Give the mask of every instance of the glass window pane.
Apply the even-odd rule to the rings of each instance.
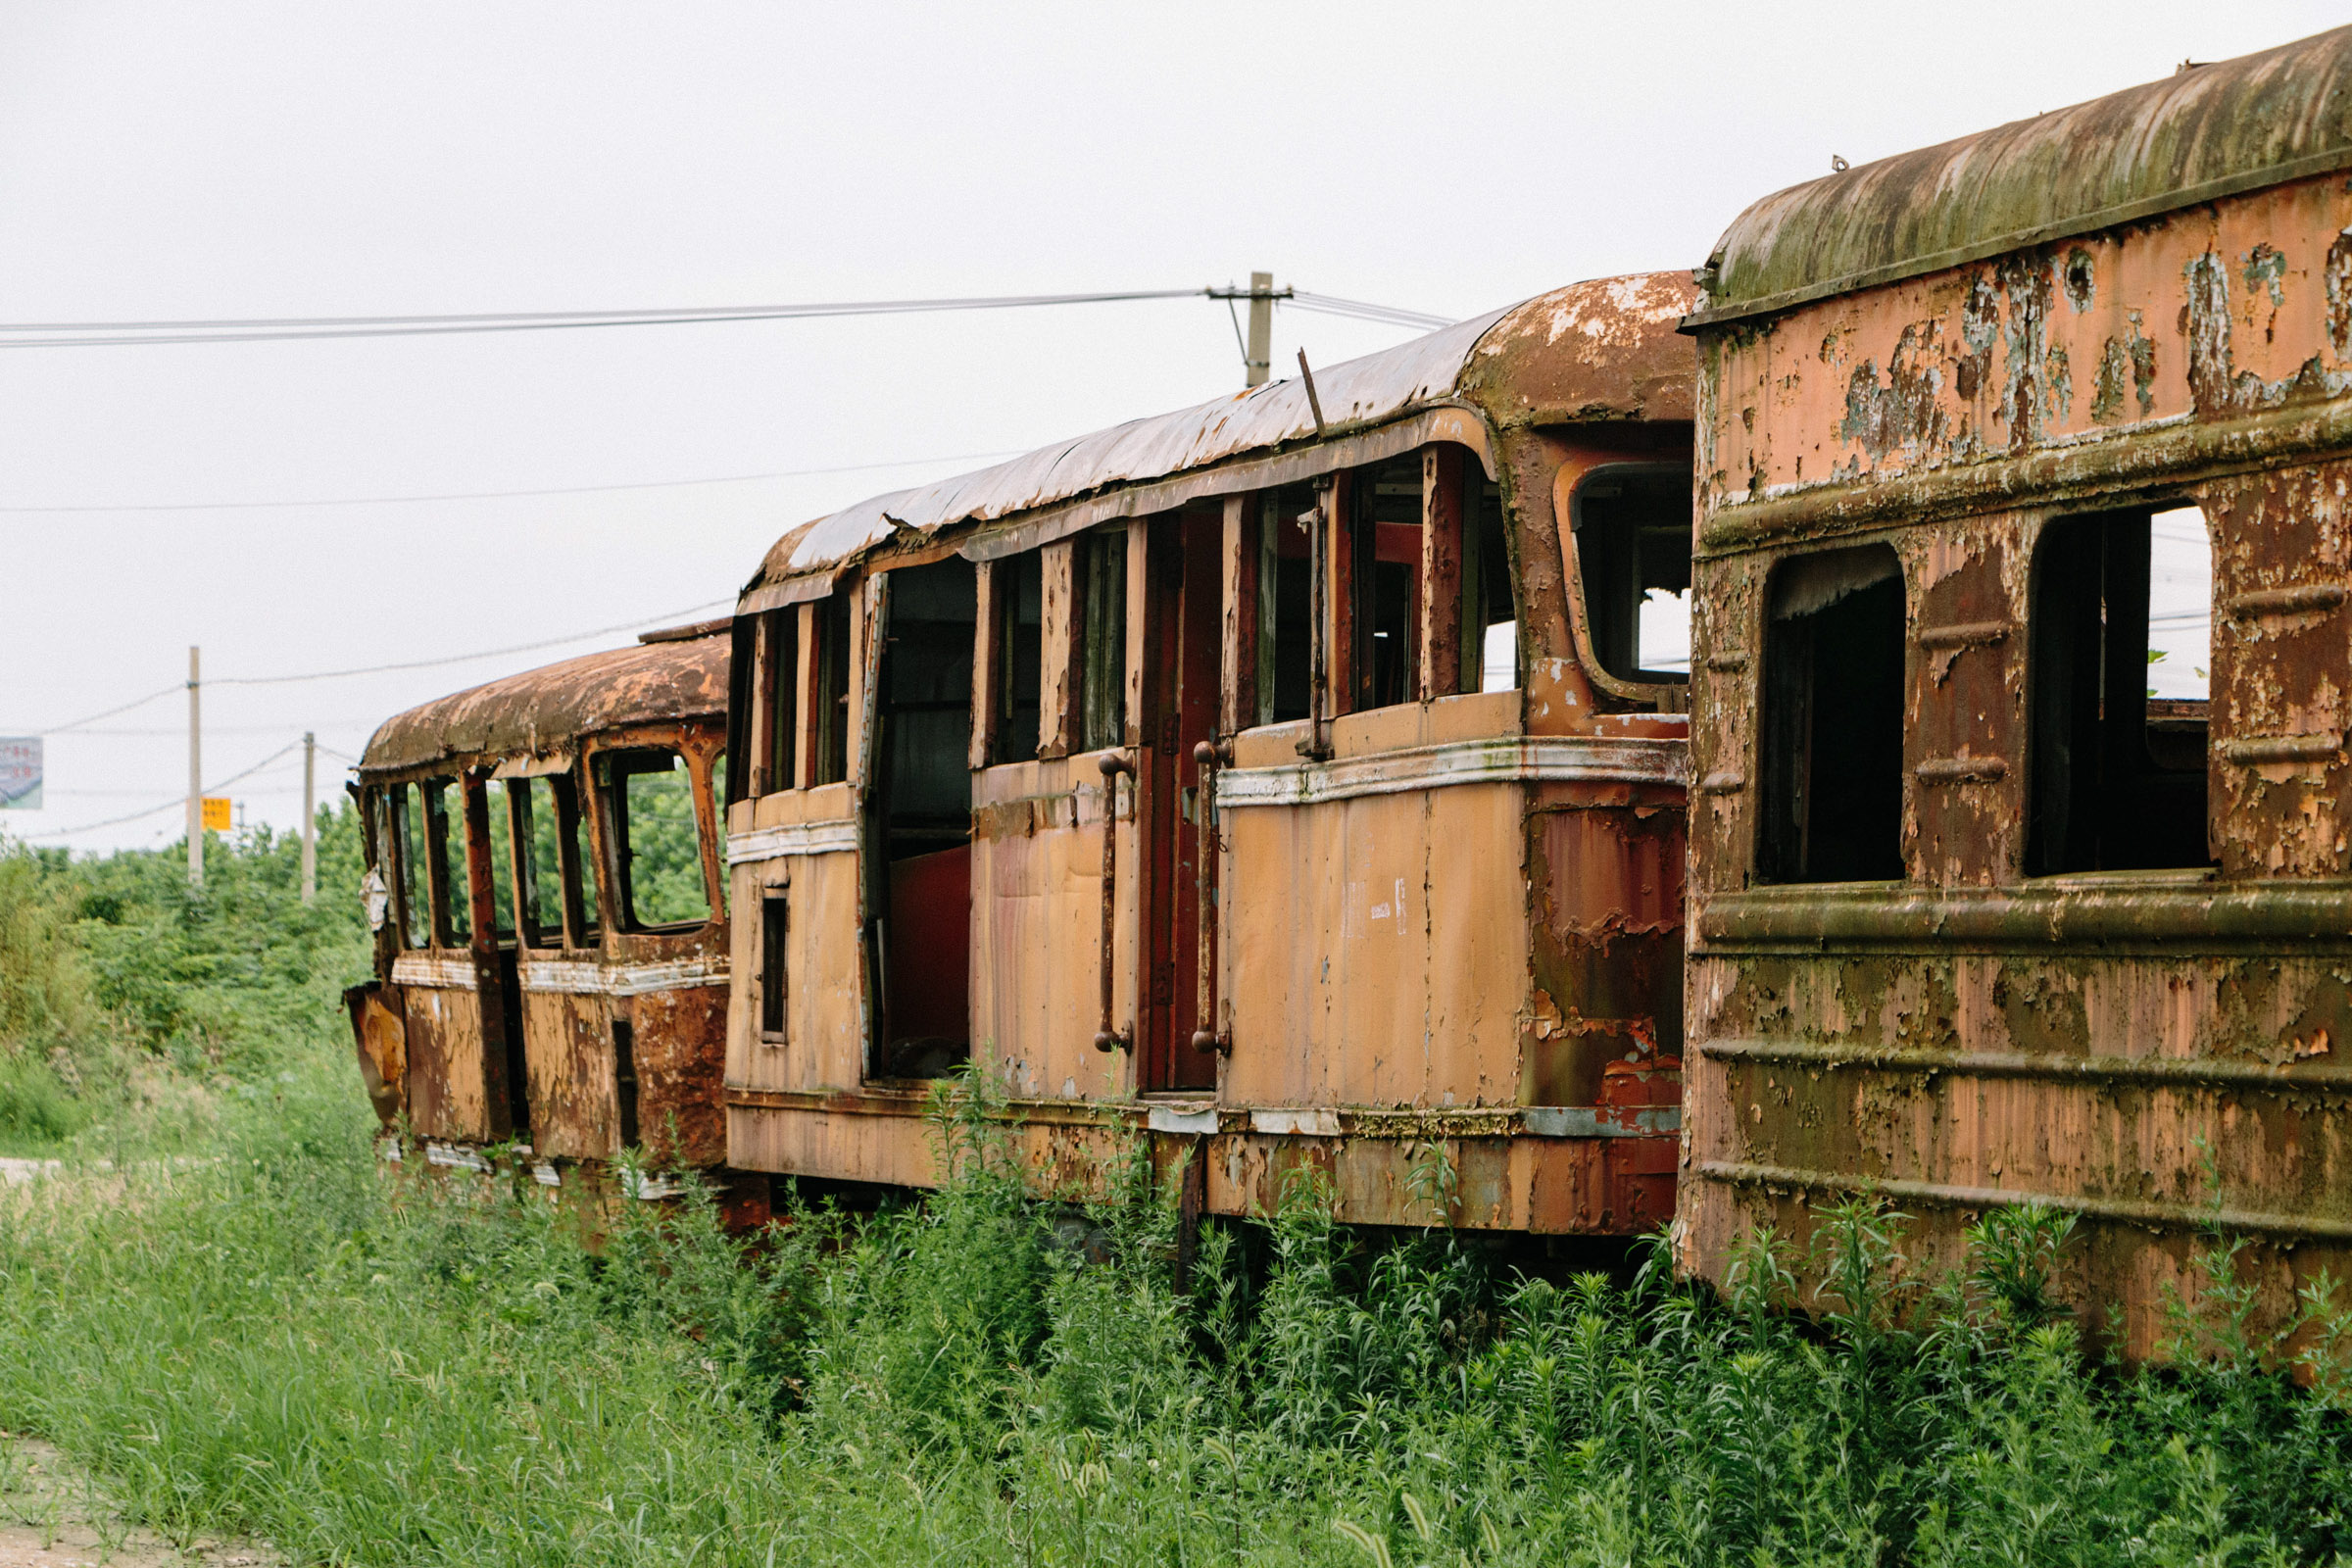
[[[566,774],[549,780],[563,813],[558,822],[568,821],[571,844],[569,862],[564,868],[577,886],[567,889],[567,897],[576,897],[577,937],[584,943],[597,939],[601,921],[596,865],[587,815],[582,807],[576,776]]]
[[[702,922],[710,916],[690,778],[682,759],[672,754],[643,754],[613,763],[621,858],[632,924],[645,927]]]

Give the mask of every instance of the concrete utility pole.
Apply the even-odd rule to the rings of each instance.
[[[1251,275],[1250,320],[1246,358],[1246,387],[1255,387],[1267,382],[1270,372],[1270,346],[1273,298],[1273,280],[1271,272],[1253,271]]]
[[[188,792],[186,806],[188,868],[188,881],[191,888],[202,888],[204,881],[204,839],[202,815],[200,687],[200,649],[192,645],[189,651],[189,671],[187,685],[189,701],[188,743]]]
[[[304,739],[303,810],[301,842],[301,902],[307,906],[315,902],[317,886],[315,800],[315,762],[316,753],[315,732],[306,732]]]

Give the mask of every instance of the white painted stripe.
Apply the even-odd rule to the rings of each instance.
[[[470,1150],[436,1142],[427,1142],[426,1156],[429,1164],[487,1173],[493,1168],[484,1156]]]
[[[1251,1131],[1262,1134],[1336,1137],[1341,1133],[1338,1111],[1327,1108],[1308,1109],[1257,1109],[1250,1112]]]
[[[1540,1136],[1588,1138],[1643,1136],[1679,1132],[1681,1125],[1681,1108],[1674,1106],[1634,1108],[1630,1112],[1614,1109],[1595,1107],[1527,1107],[1522,1113],[1523,1126],[1528,1133]]]
[[[729,865],[785,858],[856,851],[858,846],[858,823],[853,818],[760,828],[727,836],[726,857]]]
[[[1688,747],[1680,740],[1504,737],[1414,748],[1360,758],[1270,767],[1220,769],[1215,776],[1219,808],[1303,805],[1469,784],[1573,782],[1687,785]]]
[[[1151,1131],[1175,1134],[1215,1134],[1219,1129],[1218,1113],[1214,1106],[1197,1110],[1164,1105],[1151,1105],[1148,1111],[1148,1126]]]
[[[725,959],[710,958],[609,965],[579,960],[560,960],[523,963],[518,971],[521,989],[531,993],[628,997],[665,990],[727,984],[731,973]]]
[[[471,958],[443,958],[424,954],[404,953],[395,956],[391,973],[392,982],[399,985],[420,987],[474,990],[478,983],[477,970]]]

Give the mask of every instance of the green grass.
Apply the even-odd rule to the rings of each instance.
[[[2352,1542],[2352,1417],[2327,1350],[2344,1325],[2315,1299],[2299,1386],[2286,1343],[2248,1336],[2229,1244],[2217,1237],[2202,1297],[2182,1309],[2179,1368],[2133,1374],[2091,1357],[2045,1289],[2068,1227],[2050,1213],[2001,1213],[1979,1227],[1965,1270],[1922,1293],[1908,1284],[1900,1217],[1858,1204],[1828,1217],[1823,1293],[1792,1304],[1784,1257],[1751,1247],[1727,1300],[1674,1283],[1653,1255],[1626,1275],[1531,1278],[1446,1230],[1374,1238],[1334,1226],[1307,1186],[1269,1224],[1209,1226],[1187,1289],[1172,1274],[1173,1215],[1132,1169],[1117,1199],[1081,1217],[1026,1195],[969,1102],[940,1119],[959,1175],[929,1202],[855,1219],[802,1203],[760,1239],[730,1242],[699,1201],[664,1220],[638,1204],[596,1255],[530,1188],[378,1163],[330,998],[352,932],[321,917],[257,952],[247,939],[286,913],[258,852],[238,917],[131,901],[116,929],[183,921],[152,961],[195,979],[145,976],[79,914],[93,979],[137,1049],[204,1086],[185,1135],[208,1157],[97,1168],[0,1200],[0,1427],[39,1433],[98,1472],[135,1516],[176,1533],[257,1533],[301,1561],[394,1565],[928,1563],[1343,1564],[2246,1564],[2331,1560]]]

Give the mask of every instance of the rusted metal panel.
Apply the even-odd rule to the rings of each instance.
[[[724,1162],[724,1132],[720,1109],[727,991],[722,986],[672,987],[649,992],[633,999],[633,1055],[638,1084],[638,1121],[646,1156],[659,1163],[703,1167]]]
[[[1005,764],[975,774],[971,1012],[974,1061],[1008,1095],[1040,1099],[1112,1099],[1130,1093],[1128,1054],[1095,1049],[1101,970],[1102,837],[1106,780],[1092,753],[1053,761]],[[1132,782],[1120,781],[1117,796],[1118,863],[1123,870],[1112,946],[1114,1023],[1131,1031],[1135,1023],[1135,950],[1138,846]]]
[[[1752,209],[1714,303],[1774,306],[1700,318],[1699,461],[1683,1208],[1677,1224],[1684,1265],[1719,1278],[1740,1236],[1767,1223],[1802,1243],[1820,1203],[1874,1193],[1905,1209],[1925,1256],[1956,1258],[1965,1223],[1988,1206],[2036,1198],[2082,1216],[2065,1283],[2091,1324],[2116,1323],[2128,1353],[2152,1351],[2191,1252],[2215,1226],[2255,1240],[2239,1266],[2264,1314],[2283,1315],[2297,1284],[2351,1263],[2352,1080],[2334,1063],[2352,1013],[2352,921],[2343,814],[2352,469],[2352,189],[2298,163],[2352,145],[2351,30],[1884,165],[1838,198],[1839,177]],[[2086,514],[2129,517],[2198,503],[2213,544],[2212,703],[2180,705],[2205,719],[2203,842],[2112,868],[2047,873],[2033,848],[2038,773],[2073,765],[2035,712],[2064,694],[2042,679],[2036,561]],[[1900,878],[1891,882],[1765,885],[1757,849],[1773,571],[1804,554],[1869,543],[1893,549],[1903,608]],[[2101,705],[2136,696],[2136,669],[2099,672]],[[1997,246],[1962,266],[1934,247]],[[2070,144],[2085,168],[2052,172]]]
[[[395,1128],[408,1108],[408,1057],[403,1001],[399,989],[376,982],[347,988],[343,997],[352,1020],[363,1084],[380,1122],[387,1129]]]
[[[2341,178],[2298,182],[1976,266],[1942,270],[1705,335],[1698,464],[1702,545],[1726,549],[1785,527],[1864,526],[1874,515],[1992,512],[2028,493],[2055,502],[2111,491],[2152,471],[2189,472],[2241,462],[2255,450],[2317,452],[2341,439],[2342,393],[2352,367],[2352,307],[2344,306],[2352,198]]]
[[[711,635],[689,641],[671,641],[590,655],[502,679],[412,709],[386,721],[370,738],[362,764],[363,777],[450,759],[526,757],[565,751],[581,736],[637,724],[724,718],[730,647],[723,636]]]
[[[2224,875],[2233,877],[2325,877],[2345,875],[2352,813],[2344,740],[2352,692],[2352,627],[2347,626],[2347,588],[2352,586],[2352,463],[2338,462],[2224,480],[2199,493],[2216,532],[2210,782],[2222,820],[2235,825],[2216,846]]]
[[[2352,28],[2341,28],[2261,53],[2181,70],[2162,80],[1788,188],[1749,206],[1724,234],[1706,268],[1708,299],[1696,321],[1722,323],[2115,226],[2303,176],[2352,167]]]
[[[548,1156],[598,1159],[611,1158],[620,1148],[612,1041],[608,1004],[603,996],[525,991],[522,1000],[533,1149]]]

